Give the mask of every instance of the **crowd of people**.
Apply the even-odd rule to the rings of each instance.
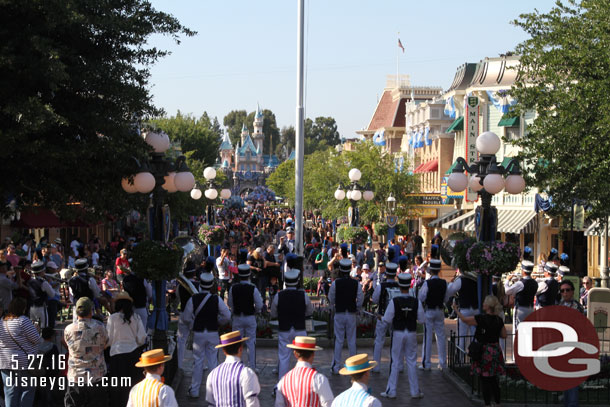
[[[211,405],[258,405],[258,370],[256,360],[257,314],[278,320],[278,383],[274,390],[277,406],[294,405],[307,393],[323,406],[341,406],[366,398],[368,405],[380,405],[380,401],[366,392],[369,374],[380,372],[385,337],[391,332],[390,375],[381,397],[397,398],[398,374],[406,368],[411,398],[423,398],[417,378],[417,324],[425,326],[419,370],[431,371],[432,342],[435,335],[439,370],[448,367],[444,320],[452,308],[458,318],[458,346],[466,350],[466,338],[475,335],[483,344],[483,360],[473,362],[472,372],[480,377],[485,404],[500,403],[498,376],[504,373],[504,324],[507,298],[514,297],[514,329],[536,307],[559,304],[584,311],[592,279],[583,279],[583,291],[575,297],[573,283],[560,277],[570,271],[560,263],[568,259],[552,251],[541,267],[547,278],[540,282],[531,277],[536,265],[528,260],[521,261],[522,278],[509,277],[504,285],[494,280],[494,294],[483,299],[481,316],[476,280],[458,272],[451,282],[441,277],[440,246],[443,238],[436,234],[424,253],[424,241],[417,232],[373,246],[373,228],[367,227],[369,241],[350,247],[335,241],[336,225],[310,213],[305,215],[304,256],[298,256],[292,211],[259,206],[247,210],[223,209],[216,212],[217,223],[225,230],[225,241],[200,263],[186,261],[181,274],[185,281],[170,281],[167,297],[177,301],[176,355],[178,367],[183,367],[188,337],[193,337],[193,373],[187,396],[198,399],[207,368],[206,399]],[[117,235],[103,248],[95,235],[85,246],[76,237],[65,250],[59,238],[50,244],[44,237],[36,245],[30,235],[17,245],[7,239],[0,252],[0,307],[3,315],[0,330],[0,358],[6,406],[53,405],[53,399],[59,397],[53,386],[32,386],[30,381],[14,380],[19,377],[36,377],[35,373],[24,368],[33,355],[41,355],[55,376],[75,381],[85,377],[98,386],[67,386],[61,396],[65,406],[140,405],[140,400],[157,400],[160,405],[177,406],[172,388],[162,383],[163,365],[171,357],[158,350],[145,351],[150,345],[149,307],[152,297],[152,284],[130,270],[129,252],[141,239]],[[314,306],[302,287],[306,275],[318,278],[317,292],[330,307],[335,338],[331,374],[352,375],[353,386],[335,399],[325,377],[311,368],[315,351],[321,349],[307,334]],[[356,321],[363,312],[376,320],[373,356],[358,353],[356,343]],[[73,321],[63,329],[62,339],[69,355],[62,366],[53,338],[58,315]],[[226,354],[225,363],[218,365],[218,348]],[[218,385],[222,381],[242,390],[236,392]],[[349,357],[345,361],[341,351],[347,341]],[[232,332],[223,336],[221,328],[230,323]],[[112,392],[100,385],[114,379]]]

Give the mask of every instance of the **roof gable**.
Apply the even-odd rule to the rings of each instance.
[[[250,152],[252,156],[256,156],[257,154],[257,150],[250,136],[251,135],[247,135],[243,144],[238,150],[240,156],[244,156],[248,150]]]

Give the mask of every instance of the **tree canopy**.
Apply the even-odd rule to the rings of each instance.
[[[319,150],[305,157],[304,168],[304,210],[321,210],[324,217],[331,218],[337,218],[346,215],[349,204],[349,200],[337,201],[334,197],[334,193],[341,181],[344,185],[349,183],[348,173],[351,168],[358,168],[363,175],[359,183],[363,188],[368,182],[372,187],[376,196],[369,202],[362,200],[358,203],[362,222],[372,222],[378,220],[385,214],[386,200],[392,192],[398,204],[403,206],[399,215],[405,215],[409,201],[408,194],[415,192],[416,188],[416,178],[404,171],[397,171],[393,157],[387,154],[383,154],[380,147],[376,146],[371,142],[357,143],[356,150],[339,153],[332,149]],[[295,192],[294,188],[295,182],[294,159],[283,163],[273,172],[267,180],[267,184],[276,194],[294,202]]]
[[[528,127],[526,136],[515,142],[523,148],[521,155],[528,169],[528,181],[550,195],[557,207],[565,209],[571,207],[574,198],[585,200],[591,207],[591,216],[602,218],[610,215],[610,188],[608,177],[610,168],[610,76],[610,0],[586,0],[579,2],[571,1],[557,2],[555,7],[547,13],[535,12],[521,15],[514,23],[525,31],[531,37],[517,46],[516,51],[520,56],[519,76],[511,92],[518,101],[514,114],[518,115],[536,111],[536,117]]]
[[[0,186],[3,202],[15,199],[19,206],[39,205],[65,212],[68,202],[79,202],[100,216],[105,212],[121,212],[126,206],[126,197],[120,186],[121,177],[135,172],[132,156],[144,157],[149,150],[137,131],[138,120],[161,113],[152,104],[148,84],[150,65],[169,53],[150,46],[147,42],[152,34],[168,35],[179,44],[179,35],[194,35],[172,16],[154,9],[148,0],[124,0],[116,2],[96,2],[77,0],[23,1],[7,0],[0,4],[0,35],[3,40],[0,52],[0,135],[3,145],[0,155],[4,168],[9,169],[11,176],[1,177]]]

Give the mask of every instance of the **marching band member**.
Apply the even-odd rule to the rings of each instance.
[[[206,400],[210,406],[222,407],[227,406],[258,407],[259,405],[258,395],[260,392],[260,385],[256,374],[251,368],[244,366],[241,360],[243,349],[243,342],[248,340],[248,337],[242,337],[240,331],[234,331],[220,336],[220,344],[215,348],[221,348],[225,355],[225,361],[210,372],[207,378],[206,385]]]
[[[42,329],[47,327],[49,318],[47,312],[46,300],[55,297],[55,292],[49,283],[45,278],[46,267],[43,261],[35,261],[31,266],[31,270],[34,276],[26,283],[32,293],[33,302],[30,308],[30,319],[33,321],[39,321],[40,327]]]
[[[400,289],[400,295],[393,298],[389,303],[382,320],[388,325],[392,324],[393,330],[391,356],[392,354],[390,374],[385,392],[381,393],[381,397],[396,398],[397,382],[402,356],[406,354],[407,368],[411,398],[417,399],[422,398],[423,394],[420,390],[417,375],[417,322],[425,322],[425,313],[422,305],[417,298],[409,294],[412,277],[411,273],[402,273],[397,276]]]
[[[441,267],[441,261],[431,257],[429,267],[430,278],[424,282],[419,292],[419,299],[424,306],[425,310],[425,321],[422,363],[421,368],[425,370],[431,370],[430,362],[432,350],[432,336],[436,335],[436,340],[439,363],[439,369],[446,369],[446,338],[444,322],[445,317],[444,312],[444,304],[448,301],[447,292],[447,281],[438,277]]]
[[[536,296],[537,300],[537,309],[544,307],[558,304],[560,298],[559,289],[559,282],[555,279],[558,269],[557,265],[548,261],[544,268],[546,280],[538,284]]]
[[[301,289],[296,289],[299,281],[300,270],[296,269],[290,269],[284,273],[284,281],[287,289],[282,290],[274,297],[271,307],[271,319],[277,318],[279,330],[278,335],[278,353],[279,365],[278,369],[280,379],[289,371],[289,366],[291,354],[287,345],[292,343],[296,336],[306,336],[305,321],[306,317],[311,316],[313,312],[313,308],[308,295]]]
[[[331,368],[332,374],[338,374],[344,339],[347,339],[350,357],[356,354],[356,313],[361,307],[364,299],[364,295],[360,284],[357,280],[350,278],[351,267],[352,265],[350,259],[343,259],[339,261],[340,277],[333,282],[330,288],[328,298],[330,303],[334,310],[334,325],[335,339],[334,358]]]
[[[238,274],[239,282],[232,285],[229,291],[228,304],[231,309],[233,317],[232,325],[233,329],[241,331],[243,336],[249,336],[246,346],[248,351],[249,361],[249,367],[256,371],[256,354],[255,350],[256,340],[256,326],[257,328],[255,313],[260,313],[263,305],[261,295],[257,288],[249,281],[250,273],[250,265],[241,263],[238,267]]]
[[[370,375],[370,371],[378,364],[374,361],[368,361],[368,354],[360,354],[348,358],[345,362],[345,367],[340,370],[340,375],[347,375],[351,376],[352,386],[348,389],[337,396],[332,403],[332,407],[382,407],[381,402],[375,397],[371,395],[371,390],[368,386]]]
[[[381,356],[387,331],[390,325],[382,320],[386,309],[393,296],[397,295],[401,292],[395,279],[398,265],[390,262],[391,263],[384,264],[385,270],[385,280],[376,286],[371,299],[373,303],[378,305],[375,335],[374,354],[374,359],[378,365],[372,370],[376,373],[380,371],[380,366]]]
[[[155,349],[143,353],[138,363],[134,366],[144,368],[146,376],[145,379],[138,383],[131,389],[128,402],[126,407],[146,407],[150,406],[167,407],[177,407],[178,405],[175,396],[174,391],[170,386],[163,383],[162,375],[164,371],[165,363],[172,359],[172,355],[165,355],[163,349]]]
[[[277,389],[275,407],[293,406],[296,407],[330,407],[334,397],[328,380],[324,375],[316,371],[312,366],[316,351],[323,349],[316,345],[316,339],[311,337],[305,337],[297,336],[292,343],[286,346],[294,350],[294,354],[298,361],[295,367],[282,377],[277,385]]]
[[[448,285],[446,298],[450,298],[457,294],[458,294],[457,300],[461,313],[466,316],[473,316],[479,314],[479,303],[477,287],[477,281],[460,272],[459,276],[452,282]],[[474,335],[474,327],[467,324],[458,319],[457,323],[458,329],[458,345],[461,349],[465,349],[465,337]]]
[[[193,330],[193,357],[194,361],[192,379],[187,395],[192,398],[198,398],[202,380],[205,359],[210,369],[214,369],[217,365],[217,352],[214,347],[219,344],[218,327],[230,321],[231,313],[222,299],[217,295],[211,292],[215,284],[215,280],[213,274],[204,270],[200,277],[200,293],[196,293],[188,300],[183,313],[183,321]]]
[[[527,261],[522,261],[521,265],[523,274],[523,278],[511,285],[509,285],[510,281],[508,279],[505,283],[505,295],[515,295],[515,303],[513,313],[513,329],[515,333],[518,328],[519,323],[529,316],[534,310],[534,298],[538,288],[538,284],[531,276],[534,266],[533,262]]]
[[[183,369],[183,362],[186,344],[189,334],[189,324],[184,321],[184,313],[186,305],[192,294],[180,284],[178,285],[179,309],[180,314],[179,316],[177,328],[177,360],[178,368]],[[199,283],[195,280],[196,270],[195,264],[187,263],[183,272],[184,276],[189,279],[195,288],[199,290]]]

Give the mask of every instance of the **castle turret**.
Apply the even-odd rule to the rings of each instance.
[[[220,160],[222,168],[230,168],[233,160],[232,159],[234,150],[230,139],[227,132],[225,132],[219,149],[220,151]]]
[[[245,123],[244,123],[242,127],[241,138],[241,144],[243,145],[245,142],[246,137],[249,135],[249,132]]]
[[[260,151],[260,155],[263,155],[264,142],[263,125],[264,121],[264,117],[263,113],[258,104],[257,103],[257,108],[254,119],[254,132],[252,137],[256,146],[258,151]]]

